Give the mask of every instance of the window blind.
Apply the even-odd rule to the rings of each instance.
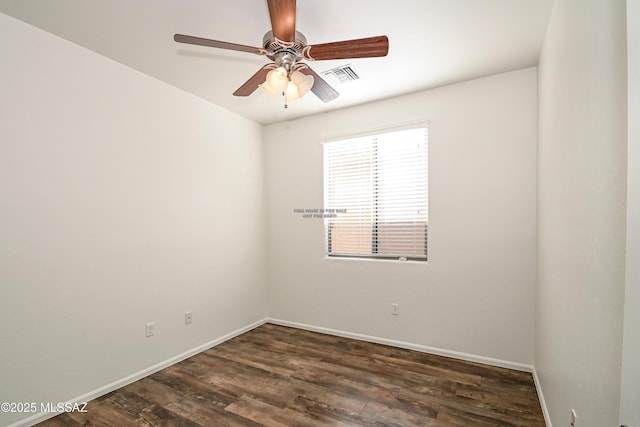
[[[331,256],[349,256],[422,259],[427,259],[428,189],[428,130],[426,125],[371,135],[324,143],[324,168],[325,212],[336,212],[325,219],[327,238],[327,253]]]

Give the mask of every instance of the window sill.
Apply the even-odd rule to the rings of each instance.
[[[398,258],[368,257],[344,256],[331,256],[325,255],[324,259],[327,260],[348,261],[379,262],[391,263],[408,264],[416,264],[425,265],[428,263],[428,259],[410,259],[402,260]]]

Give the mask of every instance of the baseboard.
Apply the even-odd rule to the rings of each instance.
[[[321,327],[293,322],[272,318],[268,318],[267,323],[307,330],[337,336],[386,345],[437,355],[499,367],[532,373],[534,370],[532,365],[525,364],[498,359],[481,356],[422,345],[355,333]]]
[[[545,422],[546,427],[552,427],[550,416],[547,408],[539,378],[534,366],[533,372],[532,373],[536,389],[541,406]]]
[[[143,378],[177,363],[211,348],[262,325],[269,320],[265,318],[208,342],[150,367],[118,380],[85,394],[68,401],[70,403],[78,403],[90,401]],[[60,414],[58,413],[38,413],[10,425],[7,427],[27,427],[41,422]]]

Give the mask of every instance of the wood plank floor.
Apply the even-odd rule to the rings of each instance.
[[[544,427],[543,417],[531,374],[291,328],[267,324],[195,356],[90,402],[85,413],[67,413],[43,422],[38,426],[204,426],[361,426]]]

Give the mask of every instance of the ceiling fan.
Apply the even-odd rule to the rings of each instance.
[[[259,86],[271,95],[282,94],[285,99],[285,109],[288,102],[300,98],[310,90],[321,100],[326,103],[338,97],[339,93],[309,67],[303,60],[327,60],[357,58],[380,57],[386,56],[388,52],[388,36],[379,36],[312,45],[308,45],[305,36],[296,30],[296,0],[267,0],[272,30],[267,32],[263,38],[263,47],[255,47],[175,33],[174,38],[176,42],[252,53],[265,56],[272,61],[261,68],[232,94],[236,96],[250,96]]]

